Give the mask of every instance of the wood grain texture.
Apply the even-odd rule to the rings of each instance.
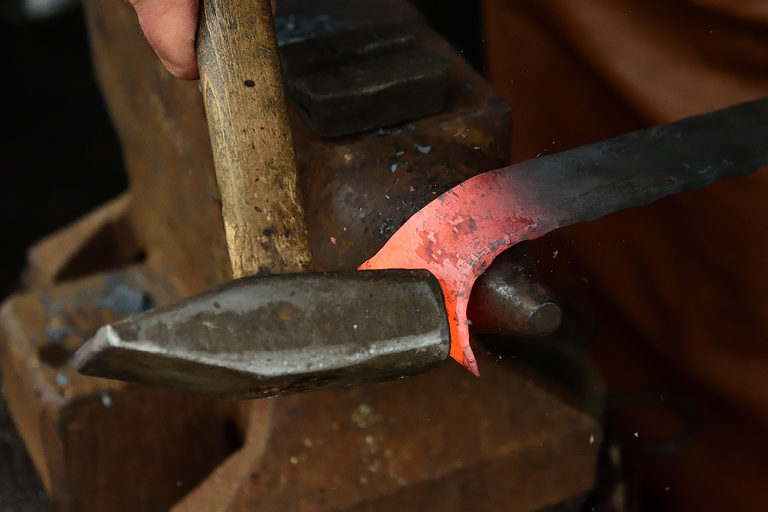
[[[297,185],[296,167],[291,133],[288,123],[284,91],[269,0],[248,1],[234,0],[205,0],[202,4],[197,45],[201,81],[219,189],[228,248],[234,276],[301,271],[308,267],[311,260],[307,240],[304,216]]]

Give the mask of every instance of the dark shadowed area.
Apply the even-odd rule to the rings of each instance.
[[[0,83],[3,123],[0,133],[0,211],[3,229],[2,251],[0,255],[0,296],[5,297],[19,287],[26,249],[30,244],[116,195],[126,187],[118,142],[109,122],[91,72],[86,35],[81,9],[75,8],[50,20],[38,22],[13,22],[3,19],[0,28],[0,43],[4,56],[4,78]],[[38,477],[14,428],[4,400],[0,395],[0,511],[33,512],[48,510],[49,506]]]

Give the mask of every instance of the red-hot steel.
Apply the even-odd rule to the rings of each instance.
[[[539,236],[549,230],[543,225],[540,212],[527,200],[512,176],[504,168],[478,175],[458,185],[440,196],[419,211],[402,226],[376,255],[359,267],[360,270],[401,268],[426,269],[436,276],[442,287],[451,328],[451,356],[474,374],[479,375],[478,367],[469,342],[469,332],[466,312],[472,286],[497,255],[518,242]]]

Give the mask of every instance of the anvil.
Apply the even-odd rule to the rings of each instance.
[[[74,364],[82,373],[170,386],[227,398],[253,398],[406,376],[431,367],[451,355],[476,375],[480,375],[469,341],[467,307],[473,284],[499,253],[519,242],[539,237],[560,227],[597,218],[620,209],[646,204],[681,191],[696,189],[722,179],[750,173],[768,165],[768,99],[761,99],[480,174],[445,192],[410,218],[360,270],[415,269],[416,273],[386,271],[330,275],[295,274],[238,280],[198,297],[104,327],[74,355]],[[306,329],[307,318],[319,328]]]

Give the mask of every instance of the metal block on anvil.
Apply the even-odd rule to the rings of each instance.
[[[297,41],[291,39],[297,27],[313,21],[294,17],[288,22],[279,23],[286,17],[277,17],[278,37],[283,36],[287,41],[280,49],[287,95],[313,132],[319,136],[330,137],[353,134],[435,114],[445,107],[448,60],[425,48],[417,36],[421,32],[417,17],[408,21],[383,23],[375,18],[360,20],[360,26],[329,35],[307,37]]]

